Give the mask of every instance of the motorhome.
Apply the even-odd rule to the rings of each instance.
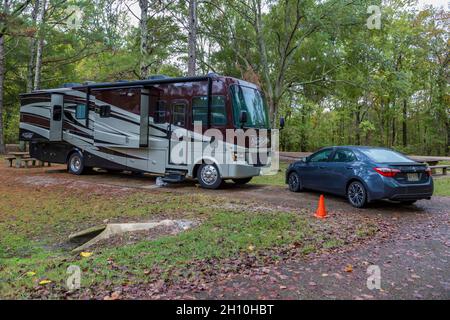
[[[41,90],[21,95],[20,124],[20,140],[29,142],[31,157],[48,162],[66,164],[69,172],[78,175],[95,168],[159,174],[165,181],[172,182],[182,181],[187,178],[197,179],[203,188],[217,189],[224,180],[231,180],[238,184],[248,183],[252,177],[260,175],[261,169],[270,165],[271,138],[266,100],[259,87],[254,84],[230,77],[209,74],[205,76],[176,78],[153,76],[146,80],[102,83],[66,84],[61,88]],[[238,144],[239,137],[217,138],[217,134],[225,136],[233,130],[246,137],[242,146]],[[251,150],[257,150],[256,160],[252,154]],[[263,161],[261,154],[268,155]]]

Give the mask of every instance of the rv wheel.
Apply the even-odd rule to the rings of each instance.
[[[216,165],[214,164],[202,164],[198,170],[197,177],[200,184],[203,188],[210,189],[216,189],[220,187],[223,181],[221,177],[218,169]]]
[[[84,164],[84,158],[81,153],[77,152],[74,152],[70,157],[68,163],[68,171],[73,174],[77,175],[81,175],[85,169]]]

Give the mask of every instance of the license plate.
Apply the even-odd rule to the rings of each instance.
[[[408,181],[414,182],[419,181],[419,174],[417,173],[408,173],[407,176]]]

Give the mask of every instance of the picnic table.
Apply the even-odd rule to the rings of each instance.
[[[23,161],[21,160],[30,158],[30,156],[28,152],[9,152],[6,159],[10,161],[10,164],[12,164],[12,161],[15,160],[15,167],[20,169],[22,162]]]
[[[408,156],[412,159],[419,162],[426,163],[430,166],[436,166],[442,161],[450,161],[450,157],[446,157],[430,156],[419,156],[411,155],[413,156]]]

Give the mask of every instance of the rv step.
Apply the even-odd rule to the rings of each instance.
[[[169,174],[162,178],[163,181],[169,183],[176,183],[183,182],[185,180],[185,176],[180,174]]]

